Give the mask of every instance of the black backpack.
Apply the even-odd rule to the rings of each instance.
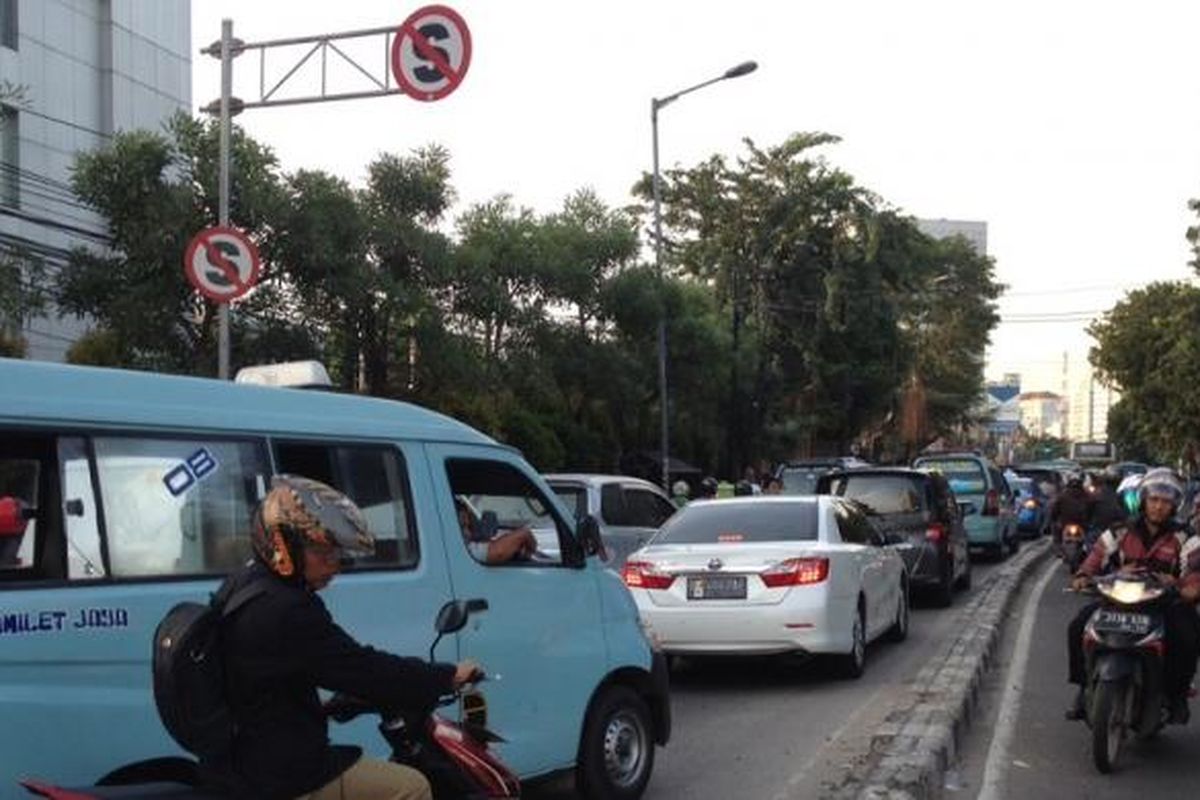
[[[227,584],[212,596],[209,605],[192,602],[180,602],[170,609],[155,629],[152,662],[154,698],[159,716],[168,733],[181,747],[197,756],[202,763],[220,763],[228,758],[235,731],[235,723],[227,701],[224,664],[221,649],[221,631],[224,620],[270,589],[266,578],[259,577],[234,593]]]

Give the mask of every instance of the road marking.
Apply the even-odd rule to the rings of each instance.
[[[1010,751],[1020,708],[1020,695],[1025,683],[1034,626],[1041,597],[1059,565],[1059,559],[1051,559],[1026,604],[1026,612],[1022,619],[1009,669],[1005,676],[1006,685],[1001,700],[993,737],[989,747],[979,794],[976,800],[1001,800],[1004,796],[1004,771],[1010,762]]]

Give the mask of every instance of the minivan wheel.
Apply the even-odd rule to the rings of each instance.
[[[940,607],[949,607],[953,601],[954,586],[953,571],[953,560],[951,556],[948,562],[943,567],[939,582],[934,592],[933,600],[935,604]]]
[[[630,688],[618,685],[606,687],[593,702],[585,724],[576,776],[577,789],[581,795],[589,800],[634,800],[642,795],[651,776],[654,760],[654,743],[649,710],[644,700]]]

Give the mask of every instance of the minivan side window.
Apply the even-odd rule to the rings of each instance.
[[[263,446],[256,443],[163,438],[97,437],[93,442],[103,512],[105,537],[112,578],[132,577],[225,574],[243,564],[251,556],[250,535],[252,513],[262,495],[269,470]],[[72,478],[68,461],[66,483],[70,487]]]
[[[871,544],[874,538],[872,524],[863,514],[856,509],[839,502],[835,507],[835,513],[842,540],[846,543],[864,545]]]
[[[659,529],[677,510],[674,505],[653,492],[641,488],[625,487],[627,514],[627,524],[631,526]]]
[[[537,552],[528,558],[518,558],[505,562],[504,566],[557,565],[562,564],[563,540],[571,535],[562,520],[558,518],[553,505],[523,473],[508,463],[483,459],[456,459],[446,461],[447,478],[452,492],[457,501],[469,507],[477,530],[465,529],[461,531],[465,547],[479,561],[479,545],[486,544],[486,538],[525,528],[531,531],[537,544]]]
[[[355,558],[350,568],[413,568],[419,561],[419,550],[406,465],[402,455],[395,447],[380,445],[341,445],[277,442],[275,448],[278,473],[294,474],[323,482],[344,493],[362,510],[375,541],[375,554]]]
[[[21,571],[32,571],[34,567],[34,543],[38,534],[36,514],[39,503],[40,476],[43,465],[39,460],[16,455],[0,454],[0,571],[14,572]]]

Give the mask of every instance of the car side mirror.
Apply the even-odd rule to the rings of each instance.
[[[441,607],[435,620],[435,631],[441,636],[459,631],[466,625],[469,617],[468,603],[463,601],[450,601]]]
[[[607,561],[608,555],[601,536],[599,524],[594,515],[587,515],[578,526],[578,539],[585,557],[599,556],[602,561]]]
[[[960,501],[958,504],[960,512],[963,517],[969,516],[978,513],[978,508],[975,503],[968,501]]]

